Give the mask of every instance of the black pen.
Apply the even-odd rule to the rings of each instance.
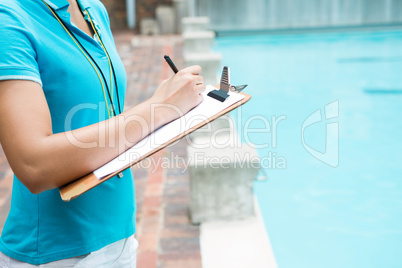
[[[174,72],[175,73],[179,72],[178,71],[177,67],[176,67],[171,59],[168,55],[165,55],[164,58],[168,64]]]

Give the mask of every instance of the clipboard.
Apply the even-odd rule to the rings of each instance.
[[[203,120],[185,130],[173,138],[172,138],[143,155],[136,159],[128,163],[114,171],[109,173],[101,178],[98,178],[95,171],[65,185],[59,188],[60,193],[62,200],[67,202],[79,196],[100,184],[117,175],[123,171],[140,162],[146,158],[161,150],[186,136],[198,129],[244,104],[250,100],[251,96],[242,92],[237,93],[233,92],[229,94],[237,94],[241,95],[242,99],[219,111],[211,116],[209,116]],[[206,90],[205,94],[217,88],[208,85],[209,90]],[[146,140],[152,133],[143,139]],[[212,98],[205,95],[204,98]],[[118,157],[111,161],[116,161]],[[110,162],[105,165],[106,167]],[[196,110],[197,107],[193,109]]]

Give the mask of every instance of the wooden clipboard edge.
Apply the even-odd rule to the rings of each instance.
[[[241,92],[237,93],[245,96],[246,97],[241,100],[228,107],[222,111],[211,117],[201,122],[195,126],[189,129],[155,149],[145,155],[119,170],[106,176],[102,179],[98,179],[93,172],[87,175],[61,187],[59,189],[60,194],[63,201],[68,202],[111,178],[123,171],[138,163],[144,159],[163,149],[182,138],[200,128],[246,103],[251,99],[251,95]]]

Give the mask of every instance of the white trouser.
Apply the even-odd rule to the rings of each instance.
[[[19,261],[9,257],[0,252],[0,268],[73,268],[136,268],[136,252],[138,247],[138,243],[134,236],[130,236],[129,238],[123,239],[91,253],[86,255],[65,259],[39,265],[34,265]]]

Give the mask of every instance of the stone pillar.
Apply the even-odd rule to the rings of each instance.
[[[221,54],[217,53],[209,52],[207,53],[188,53],[184,54],[185,65],[187,66],[196,65],[200,65],[202,68],[202,72],[201,74],[204,78],[204,83],[208,85],[215,85],[219,84],[219,77],[218,70],[220,66],[221,62]]]
[[[175,25],[176,29],[176,33],[181,34],[183,30],[182,29],[182,24],[181,22],[182,18],[187,17],[188,15],[188,0],[173,0],[173,4],[175,11],[176,16]]]
[[[151,18],[142,18],[140,22],[140,34],[143,35],[157,35],[159,31],[157,23],[155,19]]]
[[[237,220],[246,218],[254,215],[253,186],[254,181],[257,177],[260,169],[260,160],[257,151],[253,148],[247,145],[241,143],[239,138],[235,129],[235,123],[233,119],[230,115],[224,115],[209,124],[191,134],[190,133],[191,145],[187,147],[189,167],[190,181],[190,211],[191,221],[195,224],[218,220]]]
[[[187,17],[182,19],[183,29],[184,30],[182,35],[184,43],[183,50],[185,65],[188,66],[196,64],[201,66],[203,70],[202,74],[205,80],[205,84],[210,84],[214,85],[219,84],[218,71],[221,61],[221,55],[218,53],[211,52],[211,46],[215,37],[215,32],[207,30],[209,22],[209,18],[203,17]]]
[[[158,6],[156,9],[156,18],[160,34],[171,34],[175,33],[175,15],[174,8],[169,6]]]
[[[239,147],[216,148],[212,147],[208,148],[196,148],[189,146],[187,150],[188,154],[190,179],[190,214],[192,223],[195,224],[211,221],[230,220],[237,220],[246,218],[254,215],[253,190],[253,183],[258,174],[260,167],[259,157],[255,149],[244,144]]]
[[[214,32],[210,31],[206,31],[192,32],[187,31],[182,34],[184,45],[183,50],[184,54],[189,53],[206,53],[210,52],[210,48],[212,44],[214,41],[215,36]]]
[[[210,19],[207,17],[184,17],[186,18],[182,18],[183,31],[186,32],[197,32],[209,30],[208,29],[210,23]]]

